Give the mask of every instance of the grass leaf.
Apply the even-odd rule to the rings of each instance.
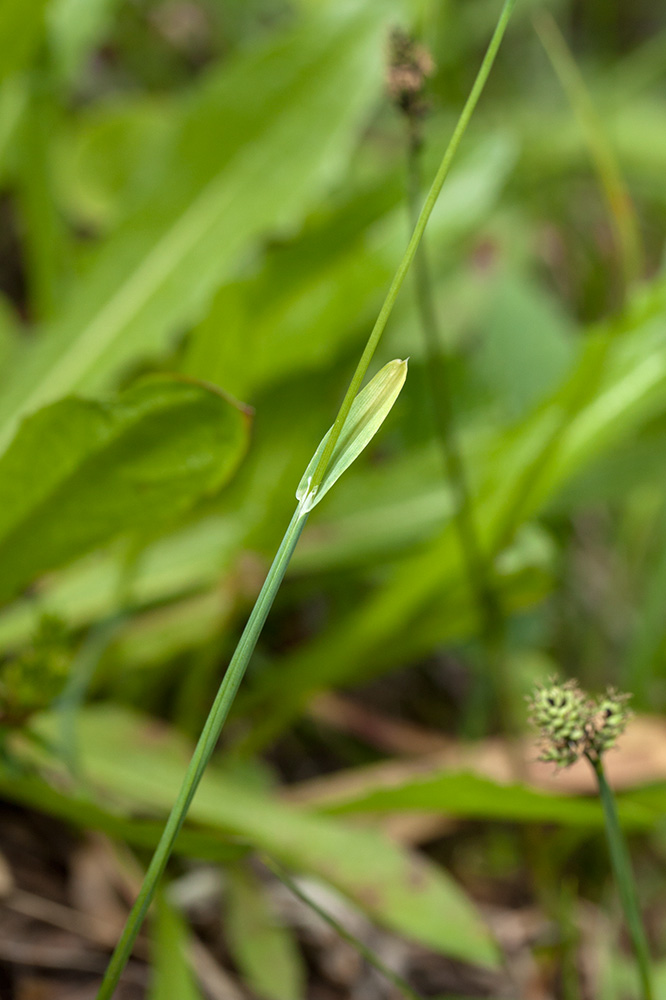
[[[261,1000],[299,1000],[304,996],[305,970],[295,942],[289,930],[280,924],[272,913],[262,885],[248,865],[240,863],[229,868],[225,927],[227,941],[234,957],[252,991]]]
[[[186,953],[188,933],[184,922],[180,916],[168,902],[163,894],[157,897],[153,936],[153,979],[149,994],[149,1000],[202,1000],[202,996],[195,982]]]
[[[236,59],[207,81],[185,105],[168,154],[160,136],[157,152],[164,167],[146,197],[112,237],[103,243],[72,298],[45,335],[29,347],[8,391],[0,402],[0,426],[6,434],[18,416],[78,388],[95,390],[110,385],[127,365],[158,353],[170,345],[176,333],[198,318],[222,281],[234,275],[269,232],[290,231],[346,163],[360,125],[377,94],[381,81],[381,35],[386,17],[385,9],[350,13],[313,16],[300,28]]]

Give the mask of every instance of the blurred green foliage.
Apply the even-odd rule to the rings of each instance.
[[[63,622],[54,616],[44,615],[32,642],[16,656],[7,659],[0,668],[0,725],[7,727],[21,726],[34,714],[47,708],[61,692],[65,684],[71,663],[71,653],[69,646],[67,630]]]
[[[0,779],[4,795],[150,847],[181,766],[181,741],[196,735],[291,511],[300,475],[331,420],[408,236],[404,127],[383,91],[388,38],[395,24],[415,33],[431,50],[435,65],[424,124],[423,177],[433,174],[499,10],[496,2],[277,0],[5,0],[0,10],[0,581],[0,676],[3,722],[22,722],[55,699],[59,685],[34,679],[61,657],[40,622],[57,615],[71,668],[84,644],[114,621],[86,675],[79,720],[83,767],[118,805],[48,784],[63,762],[16,743]],[[548,4],[570,47],[614,173],[629,194],[622,206],[640,236],[640,276],[626,284],[626,247],[574,87],[564,91],[531,22],[537,0],[524,0],[425,236],[451,384],[451,403],[482,555],[504,620],[504,656],[513,702],[556,669],[595,689],[614,683],[633,692],[636,712],[666,709],[666,279],[661,268],[666,216],[666,11],[662,3]],[[208,793],[198,798],[178,847],[181,856],[236,858],[238,840],[335,885],[377,920],[446,953],[484,963],[496,954],[468,897],[443,868],[354,825],[341,814],[417,808],[491,822],[498,818],[574,826],[593,837],[601,815],[594,804],[449,773],[340,799],[333,818],[279,802],[275,789],[242,787],[231,764],[270,748],[277,771],[292,779],[369,760],[375,751],[312,720],[309,707],[318,692],[341,688],[459,738],[499,733],[506,725],[455,525],[456,491],[443,475],[427,390],[426,361],[413,289],[402,292],[377,360],[411,357],[404,393],[370,449],[312,514],[241,696]],[[272,933],[258,882],[237,866],[230,881],[234,959],[259,992],[255,934],[282,967],[285,982],[272,995],[304,995],[292,942]],[[165,899],[158,917],[156,998],[197,994],[182,959],[186,932]],[[665,791],[629,794],[622,807],[629,829],[655,830]],[[140,742],[156,717],[168,727],[164,745]],[[57,731],[57,709],[36,723],[35,733]],[[402,876],[420,864],[427,890]]]

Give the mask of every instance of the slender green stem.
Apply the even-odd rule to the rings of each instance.
[[[72,776],[81,778],[77,736],[77,720],[98,666],[103,656],[127,619],[127,614],[121,611],[106,618],[92,628],[75,658],[66,684],[55,705],[60,718],[61,746],[61,755]]]
[[[411,265],[424,232],[459,146],[485,85],[515,4],[517,0],[505,0],[498,22],[481,65],[420,213],[410,240],[392,282],[341,405],[325,447],[312,477],[310,489],[315,492],[321,482],[353,401],[359,390],[386,325],[407,273]]]
[[[606,833],[612,865],[627,925],[635,952],[642,991],[643,1000],[653,1000],[654,996],[651,977],[649,948],[641,917],[630,859],[622,831],[613,794],[606,779],[601,758],[586,754],[596,774],[604,815]]]
[[[78,780],[82,778],[79,758],[77,726],[80,713],[99,664],[107,650],[117,636],[129,617],[131,585],[135,577],[137,562],[140,550],[135,544],[130,544],[120,568],[117,584],[116,609],[92,627],[73,661],[67,682],[55,704],[60,717],[61,743],[61,755],[72,776]]]
[[[476,596],[481,616],[488,623],[492,617],[494,627],[497,609],[486,576],[486,570],[473,514],[471,496],[464,462],[459,444],[452,402],[449,362],[439,328],[433,296],[425,243],[421,242],[414,260],[414,280],[418,313],[427,355],[427,377],[429,382],[432,413],[441,448],[444,470],[454,495],[454,519],[471,590]],[[408,199],[412,220],[417,217],[420,186],[420,142],[409,122],[407,169],[408,175]]]
[[[103,978],[96,1000],[108,1000],[112,997],[161,878],[190,805],[216,744],[307,517],[306,508],[299,505],[286,532],[219,689],[157,847],[146,873],[142,886]],[[314,492],[320,485],[347,416],[368,368],[453,160],[491,69],[516,0],[505,0],[497,25],[474,83],[425,202],[413,234],[393,280],[336,418],[326,445],[311,481],[310,492]]]
[[[364,959],[377,970],[409,1000],[422,1000],[421,996],[414,991],[404,978],[392,970],[370,949],[361,941],[350,932],[334,917],[304,892],[283,868],[270,858],[266,856],[262,856],[263,863],[289,890],[332,928],[340,937],[351,945],[358,953]]]
[[[129,915],[123,932],[109,963],[97,996],[97,1000],[110,1000],[129,957],[148,909],[164,871],[192,800],[216,745],[222,729],[260,634],[307,518],[299,505],[288,527],[227,670],[197,744],[183,781],[146,874],[140,891]]]

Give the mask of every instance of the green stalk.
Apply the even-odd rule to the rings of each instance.
[[[449,361],[439,329],[425,245],[422,241],[414,260],[414,279],[417,309],[425,346],[432,413],[441,448],[444,471],[454,494],[454,521],[471,591],[476,596],[483,628],[495,633],[498,619],[498,610],[487,577],[486,568],[473,515],[472,502],[466,471],[459,443],[452,403]],[[411,122],[408,125],[408,199],[411,219],[417,218],[420,186],[420,141]]]
[[[625,295],[641,276],[643,264],[643,250],[636,212],[622,175],[617,157],[589,93],[584,79],[569,48],[552,15],[540,10],[533,18],[535,29],[580,125],[606,201],[622,270]]]
[[[517,0],[505,0],[498,22],[477,75],[422,208],[406,250],[396,272],[341,405],[327,442],[311,480],[311,492],[316,491],[321,482],[353,401],[359,390],[384,330],[406,275],[411,265],[434,207],[451,167],[454,158],[485,85],[514,7]]]
[[[651,977],[649,948],[641,917],[635,884],[628,852],[621,828],[613,793],[606,779],[601,758],[585,753],[596,774],[604,814],[605,828],[611,861],[626,922],[635,952],[638,968],[643,1000],[653,1000],[654,996]]]
[[[108,1000],[112,997],[168,861],[194,795],[213,752],[305,522],[309,506],[299,503],[279,548],[222,682],[197,744],[183,781],[123,932],[109,963],[96,999]],[[336,418],[310,482],[308,496],[312,498],[321,484],[342,429],[368,368],[453,160],[488,77],[516,0],[505,0],[497,25],[471,90],[423,207],[406,251],[400,263]]]
[[[134,580],[139,549],[132,543],[126,552],[117,583],[116,610],[92,627],[73,661],[67,681],[55,704],[60,717],[61,745],[61,755],[72,776],[78,780],[82,779],[79,756],[77,728],[79,715],[102,658],[129,618],[131,587]]]
[[[126,611],[122,610],[118,613],[110,615],[93,627],[73,661],[67,682],[55,705],[60,718],[60,752],[63,760],[72,776],[80,780],[82,776],[78,751],[77,728],[78,717],[100,661],[128,618]]]
[[[148,868],[140,891],[128,917],[125,927],[109,963],[97,996],[97,1000],[108,1000],[112,997],[166,866],[190,805],[212,754],[260,634],[307,518],[299,505],[287,529],[222,682],[197,744],[180,789],[155,852]]]
[[[507,666],[505,652],[504,617],[498,593],[493,586],[491,568],[483,552],[474,516],[473,502],[462,452],[460,447],[452,402],[450,362],[438,322],[425,244],[423,240],[415,255],[413,267],[417,309],[426,352],[427,363],[426,367],[433,418],[441,449],[444,471],[454,495],[454,510],[453,521],[470,590],[477,605],[482,646],[495,684],[498,705],[507,732],[512,736],[518,735],[521,729],[515,694]],[[421,143],[417,121],[407,119],[407,189],[410,218],[417,218],[421,176],[420,161]],[[512,764],[518,781],[524,776],[524,766],[521,755],[515,751],[512,744]]]
[[[339,936],[353,947],[361,957],[376,969],[409,1000],[423,1000],[400,975],[392,970],[369,948],[360,940],[350,932],[335,918],[305,893],[301,890],[297,883],[278,864],[264,855],[262,859],[264,864],[292,893],[296,897],[306,905],[332,928]]]

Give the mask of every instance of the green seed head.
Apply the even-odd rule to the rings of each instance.
[[[540,760],[554,763],[559,767],[570,766],[585,753],[598,757],[613,746],[625,728],[631,714],[626,704],[630,696],[616,692],[610,687],[601,699],[594,700],[581,690],[575,681],[560,683],[552,681],[546,686],[537,688],[529,702],[531,723],[539,730],[541,746]]]
[[[597,702],[595,712],[588,724],[588,741],[592,749],[599,755],[612,748],[619,737],[624,731],[632,713],[627,705],[630,695],[617,692],[612,688],[608,688],[604,696]]]
[[[540,759],[554,762],[559,766],[568,766],[576,761],[580,755],[586,734],[586,724],[589,714],[589,706],[587,698],[574,681],[569,681],[562,684],[553,681],[543,688],[537,688],[529,703],[532,723],[539,731],[542,744],[542,751]]]

